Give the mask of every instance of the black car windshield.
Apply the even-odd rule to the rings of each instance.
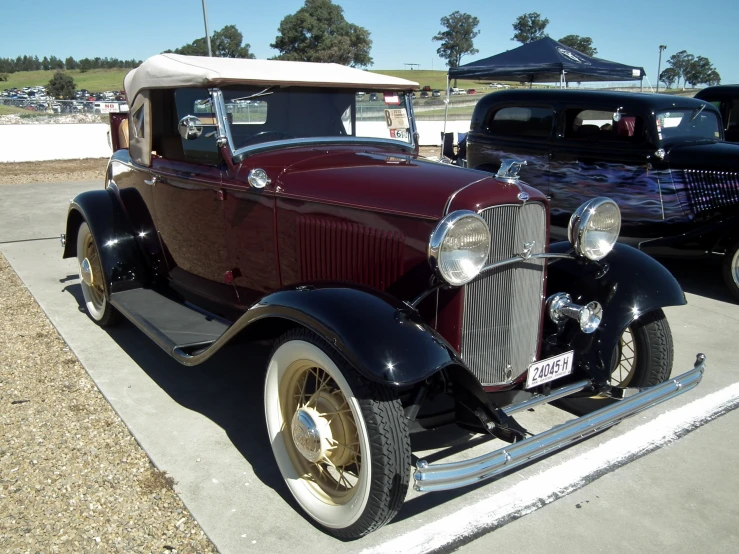
[[[705,106],[689,109],[673,109],[656,113],[656,122],[658,135],[661,140],[681,139],[690,141],[709,140],[721,140],[720,124],[716,115],[713,111],[705,110]]]
[[[403,92],[373,93],[345,89],[296,87],[259,86],[255,87],[223,87],[223,92],[234,148],[236,150],[267,142],[295,139],[314,139],[352,137],[375,138],[397,140],[407,145],[412,143],[409,109]]]

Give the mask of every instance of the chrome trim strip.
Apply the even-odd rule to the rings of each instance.
[[[414,147],[413,145],[400,141],[389,139],[366,137],[359,137],[347,136],[345,137],[317,137],[286,139],[265,142],[250,146],[243,147],[233,152],[233,157],[237,157],[242,155],[251,154],[278,148],[326,144],[357,144],[370,145],[374,144],[383,145],[390,145],[396,147],[403,147],[412,152]]]
[[[476,279],[485,272],[491,270],[511,264],[532,260],[553,258],[572,259],[576,259],[576,256],[570,253],[566,253],[562,254],[558,253],[548,253],[532,254],[527,256],[523,253],[515,255],[516,257],[511,258],[493,263],[483,267]]]
[[[444,216],[448,215],[451,204],[457,194],[469,187],[481,182],[487,179],[492,179],[492,176],[486,176],[478,180],[472,182],[462,187],[453,193],[448,199],[446,203],[444,208],[443,215]],[[489,208],[483,208],[484,210]]]
[[[544,432],[479,457],[458,462],[438,464],[430,464],[424,460],[418,461],[414,475],[414,490],[424,492],[448,490],[470,485],[493,478],[518,466],[534,461],[610,427],[629,417],[675,397],[696,387],[701,381],[705,368],[706,356],[698,353],[693,369],[677,377],[642,391],[631,397],[615,403],[589,414],[554,427]]]

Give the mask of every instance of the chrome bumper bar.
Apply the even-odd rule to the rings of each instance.
[[[692,370],[656,386],[644,389],[634,395],[586,415],[554,427],[544,432],[482,456],[464,461],[431,465],[424,460],[418,461],[414,475],[414,488],[418,491],[425,492],[447,490],[470,485],[493,478],[518,466],[528,463],[565,447],[616,424],[622,420],[643,411],[692,389],[698,385],[705,369],[705,355],[699,354]],[[512,412],[519,410],[505,410]]]

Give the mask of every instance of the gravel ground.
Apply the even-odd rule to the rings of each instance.
[[[99,180],[102,187],[108,159],[103,157],[98,159],[64,160],[33,162],[22,162],[0,163],[0,185],[48,182],[57,182],[91,180]]]
[[[175,493],[172,479],[157,469],[103,396],[4,258],[0,255],[0,419],[0,552],[11,554],[50,552],[209,553],[217,551]]]

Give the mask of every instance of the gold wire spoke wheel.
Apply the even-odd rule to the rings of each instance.
[[[619,360],[610,376],[609,383],[612,386],[626,388],[632,380],[636,371],[637,365],[637,355],[634,337],[631,328],[627,328],[624,332],[620,340],[618,351]]]
[[[361,473],[362,458],[356,421],[348,400],[336,382],[327,371],[310,360],[297,360],[288,367],[280,384],[280,402],[283,419],[283,433],[293,439],[286,442],[288,453],[297,471],[312,488],[315,495],[325,502],[340,505],[350,501],[356,492]],[[301,448],[301,440],[305,443],[304,431],[297,420],[302,414],[318,432],[311,443]]]
[[[287,332],[275,342],[267,367],[264,391],[265,417],[268,434],[275,460],[290,492],[305,513],[331,534],[342,539],[356,539],[384,525],[397,514],[403,503],[410,479],[411,451],[407,425],[401,402],[392,389],[365,379],[320,337],[306,329],[297,328]]]

